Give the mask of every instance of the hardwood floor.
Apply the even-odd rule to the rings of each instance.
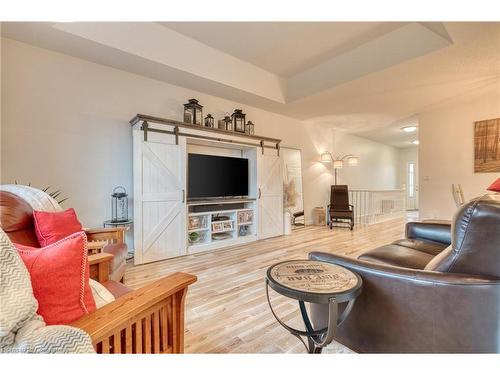
[[[355,257],[365,251],[403,237],[405,219],[397,219],[382,223],[356,227],[352,232],[344,228],[308,227],[294,231],[291,235],[268,239],[249,244],[137,266],[130,265],[125,277],[125,283],[132,288],[138,288],[151,281],[177,271],[182,271],[198,276],[198,281],[189,289],[187,297],[185,328],[185,353],[305,353],[303,345],[276,322],[269,309],[265,295],[264,280],[266,269],[276,262],[293,259],[305,259],[310,251],[324,251]],[[297,327],[301,326],[297,302],[273,293],[271,297],[277,313],[286,322]]]

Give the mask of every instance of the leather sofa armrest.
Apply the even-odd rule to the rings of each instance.
[[[496,285],[500,286],[500,279],[490,278],[484,276],[427,271],[408,268],[398,267],[380,263],[375,263],[359,259],[352,258],[340,255],[321,252],[311,252],[308,259],[333,263],[345,267],[361,275],[366,274],[373,274],[381,277],[385,277],[402,281],[407,281],[410,283],[428,283],[432,285],[438,284],[463,285]]]
[[[451,244],[451,224],[438,223],[416,222],[410,222],[406,224],[406,237],[410,239],[414,239],[425,240],[444,244],[449,245]]]

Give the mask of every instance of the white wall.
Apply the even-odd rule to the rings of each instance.
[[[302,149],[303,174],[306,216],[310,222],[313,207],[326,204],[332,179],[331,170],[319,162],[319,154],[326,150],[333,151],[336,146],[339,153],[354,153],[361,156],[360,166],[343,170],[340,174],[342,180],[357,188],[374,188],[393,187],[396,180],[395,149],[357,137],[334,133],[323,125],[307,124],[287,117],[104,66],[4,38],[2,45],[2,169],[1,173],[2,183],[17,181],[40,187],[50,186],[63,191],[63,195],[70,198],[65,205],[75,207],[84,225],[91,226],[99,225],[110,216],[110,195],[114,186],[123,184],[132,195],[132,144],[131,129],[128,122],[137,112],[175,119],[182,119],[183,103],[195,96],[204,106],[204,114],[211,113],[217,119],[236,108],[243,108],[249,119],[255,122],[255,133],[283,139],[282,145]]]
[[[466,200],[485,193],[486,187],[495,179],[499,177],[500,173],[474,173],[474,154],[473,130],[475,121],[496,118],[500,117],[500,82],[472,93],[465,94],[419,115],[419,133],[420,143],[419,148],[420,184],[420,215],[421,219],[430,218],[451,219],[456,207],[451,194],[451,184],[461,184],[463,189]]]
[[[396,189],[398,180],[397,170],[398,160],[398,150],[393,147],[385,145],[363,138],[351,135],[347,133],[339,131],[333,131],[333,143],[334,157],[341,157],[348,154],[353,154],[360,158],[358,166],[351,167],[345,166],[337,171],[337,184],[348,184],[350,189],[374,189]]]

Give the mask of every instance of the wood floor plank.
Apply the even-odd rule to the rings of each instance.
[[[304,353],[305,349],[299,340],[289,334],[276,322],[269,309],[265,295],[264,279],[267,268],[277,262],[294,259],[306,259],[310,251],[322,251],[356,257],[363,252],[403,237],[405,219],[401,218],[381,223],[355,227],[354,232],[347,229],[309,226],[295,231],[290,235],[263,240],[252,243],[209,252],[196,254],[139,266],[128,265],[124,283],[133,288],[138,288],[152,281],[175,272],[185,272],[195,274],[199,280],[189,288],[186,303],[185,336],[185,353]],[[271,293],[273,306],[286,323],[304,329],[296,301]]]

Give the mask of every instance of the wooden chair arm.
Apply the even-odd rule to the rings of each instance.
[[[89,255],[88,258],[90,273],[90,278],[91,278],[101,283],[105,282],[109,280],[109,275],[110,263],[113,258],[113,255],[108,253],[96,253],[98,254]]]
[[[85,331],[91,336],[94,347],[98,353],[182,353],[184,344],[184,304],[187,287],[197,280],[196,276],[183,273],[176,273],[151,283],[144,287],[125,295],[97,310],[93,313],[85,316],[70,324]]]
[[[93,229],[86,228],[84,229],[87,236],[88,241],[106,241],[110,243],[124,243],[125,233],[129,228],[127,227],[117,227],[115,228],[91,228]]]
[[[88,254],[90,255],[102,252],[103,248],[109,243],[106,241],[87,241],[87,246]]]
[[[95,234],[100,233],[117,232],[121,231],[123,232],[128,230],[130,228],[128,227],[116,227],[112,228],[84,228],[84,230],[86,233]]]

